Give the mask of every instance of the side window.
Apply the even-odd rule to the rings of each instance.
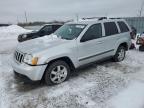
[[[122,33],[124,32],[128,32],[129,30],[129,29],[126,24],[122,21],[119,21],[118,24]]]
[[[50,25],[48,25],[44,27],[40,30],[45,33],[53,31],[52,30],[52,26]]]
[[[116,25],[115,22],[106,22],[105,24],[104,22],[105,31],[105,35],[108,36],[113,35],[118,33],[118,30]]]
[[[95,39],[102,37],[102,27],[100,23],[99,24],[95,24],[89,27],[89,28],[84,35],[81,40],[81,42],[83,42]]]

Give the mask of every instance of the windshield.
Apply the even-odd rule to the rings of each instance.
[[[72,40],[73,39],[79,36],[79,35],[86,26],[87,25],[81,24],[66,24],[64,25],[57,30],[54,34],[55,35],[56,35],[61,38],[64,39]]]

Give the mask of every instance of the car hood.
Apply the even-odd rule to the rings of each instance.
[[[64,44],[69,42],[71,40],[66,40],[58,38],[57,36],[52,34],[53,35],[46,36],[39,38],[26,41],[18,44],[16,50],[20,51],[24,53],[36,53],[40,51],[42,51],[46,49],[53,48],[59,45]]]

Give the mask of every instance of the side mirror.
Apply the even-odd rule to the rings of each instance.
[[[80,41],[81,42],[86,42],[87,40],[87,39],[82,37]]]
[[[87,36],[89,35],[85,35],[81,38],[80,42],[84,42],[95,39],[95,37],[96,36],[92,35]]]

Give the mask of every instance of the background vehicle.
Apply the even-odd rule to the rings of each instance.
[[[144,36],[143,33],[141,37],[140,35],[137,39],[137,40],[136,44],[140,45],[139,48],[140,51],[144,51]]]
[[[102,20],[91,21],[71,22],[64,25],[55,32],[51,36],[45,37],[40,38],[25,42],[22,43],[18,45],[14,54],[14,59],[12,63],[13,68],[15,72],[26,76],[32,80],[40,80],[44,78],[45,82],[49,85],[56,84],[58,84],[68,79],[70,75],[70,71],[71,72],[75,69],[87,64],[103,59],[107,58],[112,57],[114,61],[119,62],[123,60],[124,60],[126,52],[129,48],[131,44],[130,29],[129,25],[124,21],[126,20],[118,19],[100,19]]]
[[[48,24],[44,25],[39,31],[33,31],[29,33],[22,34],[18,36],[18,41],[21,42],[32,39],[38,38],[46,35],[50,35],[50,34],[55,32],[56,30],[62,26],[62,24]]]

